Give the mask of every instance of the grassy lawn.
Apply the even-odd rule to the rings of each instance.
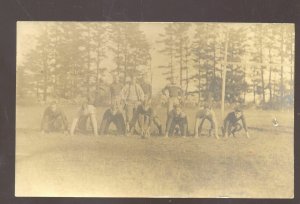
[[[189,137],[185,138],[176,137],[167,139],[156,137],[141,140],[138,136],[126,137],[110,135],[95,137],[91,135],[78,135],[72,136],[60,134],[53,134],[41,135],[39,131],[41,117],[45,107],[27,106],[28,107],[17,106],[16,137],[16,196],[69,196],[110,197],[114,196],[125,197],[150,197],[154,196],[167,197],[224,197],[289,198],[293,196],[294,166],[294,140],[293,129],[294,123],[293,112],[283,111],[259,111],[254,109],[245,111],[251,137],[247,139],[243,132],[235,138],[217,140],[206,136],[207,130],[203,131],[203,136],[197,139]],[[195,109],[187,109],[190,132],[193,132]],[[73,106],[64,107],[70,123],[77,112],[77,108]],[[158,112],[162,122],[165,123],[165,109],[159,107]],[[271,121],[275,115],[279,122],[279,127],[273,128]],[[104,108],[98,108],[98,121],[102,119]],[[221,111],[216,110],[217,118]]]

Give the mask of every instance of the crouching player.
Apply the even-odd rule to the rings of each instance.
[[[105,111],[100,127],[100,135],[103,135],[108,133],[109,127],[112,122],[115,126],[116,126],[118,134],[123,135],[125,135],[126,128],[123,110],[123,104],[119,98],[113,100],[110,108]]]
[[[82,133],[87,134],[88,130],[88,123],[90,119],[90,121],[92,125],[94,135],[97,136],[98,134],[97,124],[96,115],[96,109],[93,105],[88,102],[84,102],[81,106],[77,115],[73,120],[70,131],[71,136],[72,135],[74,135],[75,130],[77,130]]]
[[[210,137],[213,130],[214,132],[214,137],[215,135],[216,139],[219,139],[218,132],[217,120],[216,119],[215,114],[211,106],[207,104],[206,104],[203,109],[198,111],[196,115],[194,135],[196,138],[200,135],[201,135],[202,128],[205,120],[208,120],[210,123],[211,128],[209,131],[209,135]]]
[[[68,122],[66,117],[62,110],[58,108],[56,103],[54,100],[50,105],[50,106],[45,109],[42,120],[41,125],[41,129],[42,133],[59,132],[63,132],[67,133],[68,129]]]
[[[186,137],[188,132],[188,123],[186,114],[183,111],[180,105],[174,105],[174,109],[169,112],[167,122],[166,128],[166,132],[165,137],[173,136],[176,128],[177,126],[179,127],[180,135],[184,137]]]
[[[249,138],[250,137],[248,131],[247,125],[246,122],[245,117],[241,108],[237,107],[232,112],[228,113],[228,114],[224,120],[223,129],[222,127],[223,137],[227,138],[232,135],[233,136],[243,128],[245,130],[247,138]]]
[[[138,123],[141,130],[141,134],[142,138],[149,137],[150,137],[151,133],[151,127],[153,122],[158,129],[159,133],[159,135],[162,135],[162,126],[155,113],[152,107],[151,106],[151,101],[150,99],[146,99],[138,106],[133,119],[132,122],[133,127],[137,121],[138,119]]]

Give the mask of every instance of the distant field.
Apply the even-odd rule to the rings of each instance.
[[[138,197],[166,196],[175,197],[250,197],[265,198],[269,197],[278,198],[282,197],[289,198],[293,196],[294,167],[293,146],[294,137],[293,132],[294,120],[292,111],[260,111],[253,109],[245,111],[250,132],[251,138],[247,139],[243,132],[235,138],[217,140],[206,136],[207,130],[203,130],[203,136],[197,139],[176,137],[167,139],[156,137],[143,140],[136,136],[127,138],[119,136],[110,135],[95,137],[91,135],[81,135],[71,136],[60,134],[41,135],[39,131],[41,117],[45,107],[29,106],[16,106],[16,196],[82,196],[97,197],[101,196]],[[69,124],[77,112],[77,107],[73,106],[63,107],[69,119]],[[188,108],[189,129],[193,133],[195,110]],[[165,124],[165,109],[159,107],[158,112],[162,122]],[[272,127],[271,121],[274,116],[278,119],[280,125],[276,128]],[[104,108],[98,108],[98,120],[101,120]],[[221,111],[216,110],[217,118]]]

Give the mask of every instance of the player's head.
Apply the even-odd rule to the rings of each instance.
[[[57,102],[55,100],[51,102],[50,105],[51,110],[54,111],[57,109]]]
[[[212,108],[210,104],[209,103],[205,103],[204,106],[204,110],[206,115],[209,115],[211,111]]]
[[[234,108],[234,113],[237,118],[238,118],[242,115],[242,111],[241,107],[237,106]]]

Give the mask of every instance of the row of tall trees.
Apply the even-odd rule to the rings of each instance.
[[[33,45],[31,50],[27,52],[22,63],[17,65],[17,94],[21,98],[29,94],[34,95],[46,101],[49,96],[57,98],[73,99],[79,96],[99,95],[107,86],[109,75],[118,74],[123,84],[130,73],[141,74],[152,69],[151,65],[157,61],[153,56],[161,55],[165,58],[158,68],[162,70],[164,77],[168,82],[174,79],[186,90],[186,97],[192,95],[197,96],[198,102],[211,99],[221,101],[222,79],[226,76],[226,83],[225,101],[232,103],[239,101],[245,101],[250,98],[255,103],[268,104],[272,105],[277,104],[282,105],[293,98],[294,86],[294,27],[286,24],[240,24],[218,23],[166,23],[151,46],[147,35],[139,23],[79,23],[49,22],[40,25],[36,36],[31,36]],[[153,46],[158,48],[158,53],[154,54],[150,51]],[[225,65],[228,72],[224,73]]]
[[[294,29],[291,25],[279,24],[227,24],[205,23],[185,24],[187,23],[173,23],[167,25],[158,42],[162,45],[161,53],[165,54],[168,60],[163,66],[160,66],[164,71],[167,81],[174,77],[179,79],[179,84],[186,87],[187,92],[198,94],[198,101],[212,99],[219,102],[221,98],[222,81],[224,66],[227,68],[226,77],[226,87],[225,100],[230,103],[240,101],[245,101],[247,95],[252,92],[253,94],[253,102],[257,103],[257,95],[261,98],[260,103],[273,105],[275,102],[281,106],[285,103],[290,103],[293,97],[294,87]]]
[[[69,99],[79,96],[89,96],[92,94],[99,94],[105,87],[107,75],[112,74],[118,74],[123,82],[131,72],[141,72],[148,68],[150,57],[150,48],[145,35],[140,29],[138,24],[128,23],[67,23],[60,22],[56,23],[46,23],[39,27],[39,34],[35,38],[36,44],[33,49],[26,54],[24,62],[17,67],[17,93],[21,98],[26,94],[34,94],[46,101],[48,96]],[[110,60],[112,63],[105,63]],[[113,67],[107,67],[108,64]]]

